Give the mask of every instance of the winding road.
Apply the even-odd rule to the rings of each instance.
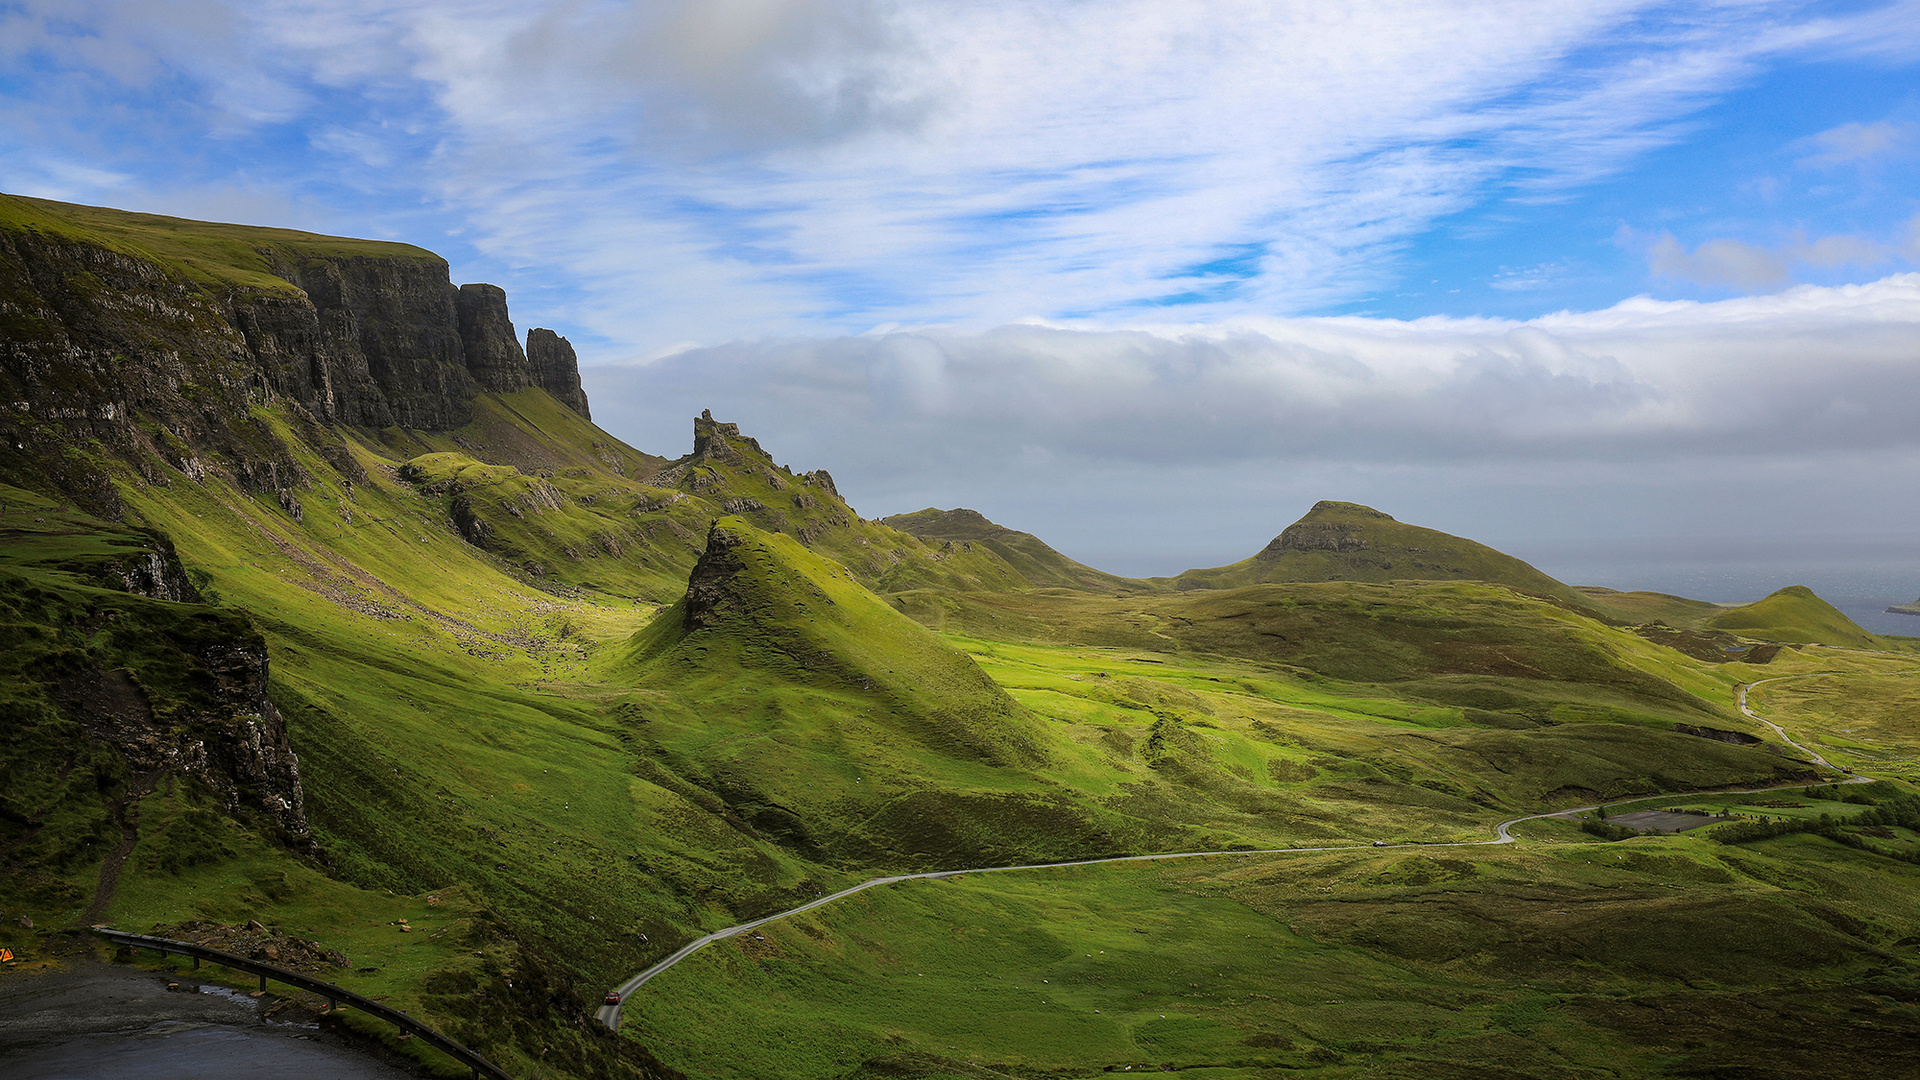
[[[1120,863],[1223,856],[1412,848],[1430,848],[1503,845],[1516,842],[1509,829],[1526,821],[1570,817],[1606,806],[1642,801],[1660,793],[1651,793],[1602,804],[1575,807],[1507,819],[1494,826],[1494,839],[1450,842],[1387,844],[1377,842],[1317,847],[1184,852],[1098,858],[1051,863],[950,870],[888,876],[873,879],[785,911],[712,932],[694,940],[613,989],[621,1003],[650,980],[711,943],[736,936],[772,922],[799,914],[875,887],[907,881],[944,879],[962,875],[1064,868]],[[1781,727],[1751,711],[1746,701],[1749,687],[1789,679],[1833,676],[1838,672],[1817,672],[1800,675],[1784,676],[1739,685],[1737,701],[1742,714],[1773,729],[1784,742],[1807,756],[1814,763],[1833,772],[1843,772],[1817,753],[1794,741]],[[611,1030],[619,1030],[622,1004],[605,1004],[596,1017]],[[1714,794],[1750,794],[1806,785],[1801,782],[1720,792]],[[1844,783],[1868,783],[1874,778],[1852,773]]]

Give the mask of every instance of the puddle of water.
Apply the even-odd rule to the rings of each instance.
[[[202,984],[197,987],[199,993],[223,999],[246,1007],[256,1015],[261,1016],[263,1023],[279,1028],[319,1030],[318,1022],[298,1020],[284,1020],[262,1014],[262,999],[251,996],[249,993],[222,986]]]

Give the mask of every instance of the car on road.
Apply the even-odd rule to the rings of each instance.
[[[609,991],[604,997],[604,1005],[617,1006],[621,1004],[621,996],[619,992],[615,991]]]

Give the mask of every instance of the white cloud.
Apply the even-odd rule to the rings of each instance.
[[[1057,458],[1225,464],[1238,461],[1600,458],[1636,461],[1677,451],[1718,453],[1920,446],[1904,417],[1920,388],[1920,362],[1911,345],[1920,326],[1920,273],[1844,288],[1803,286],[1768,296],[1708,303],[1632,300],[1602,311],[1553,315],[1525,322],[1487,319],[1237,319],[1223,323],[1108,327],[1022,323],[979,332],[932,328],[859,337],[770,339],[688,350],[648,365],[590,369],[605,390],[595,400],[597,414],[638,426],[643,415],[690,413],[705,406],[742,415],[779,440],[818,444],[814,457],[878,459],[875,469],[910,468],[927,453],[1006,462],[1031,446]]]
[[[1648,255],[1650,271],[1658,277],[1686,280],[1708,285],[1753,289],[1783,285],[1791,279],[1785,261],[1778,253],[1736,240],[1724,238],[1706,241],[1690,252],[1669,234],[1663,236],[1652,245]]]
[[[1822,505],[1819,490],[1861,492],[1898,476],[1892,464],[1920,459],[1910,402],[1920,398],[1920,274],[1902,274],[1857,287],[1796,287],[1770,295],[1707,303],[1634,299],[1604,310],[1531,319],[1238,319],[1223,323],[1118,326],[1025,324],[980,331],[928,328],[855,337],[766,339],[684,351],[650,364],[587,368],[583,373],[598,421],[637,446],[669,455],[685,452],[687,418],[708,407],[799,467],[827,467],[864,513],[893,513],[928,505],[974,505],[1085,557],[1104,556],[1116,567],[1159,572],[1246,555],[1318,498],[1352,498],[1439,528],[1567,536],[1664,520],[1667,532],[1722,529],[1738,519],[1811,532],[1843,519],[1797,519],[1797,508]],[[1920,526],[1914,514],[1880,501],[1849,509],[1855,531]],[[1773,473],[1791,477],[1792,496],[1743,481]]]
[[[1801,145],[1813,151],[1800,159],[1802,164],[1822,168],[1868,161],[1893,154],[1912,146],[1916,140],[1917,125],[1883,121],[1872,123],[1851,122],[1818,133],[1802,141]]]
[[[536,267],[573,296],[563,314],[586,335],[642,355],[668,342],[942,320],[985,327],[1031,315],[1122,314],[1174,302],[1193,319],[1312,309],[1350,301],[1392,281],[1399,254],[1438,222],[1494,198],[1550,200],[1610,175],[1686,134],[1687,117],[1784,57],[1852,55],[1920,38],[1920,25],[1896,11],[1812,14],[1796,0],[1704,5],[1640,0],[1368,0],[1320,5],[1257,0],[986,0],[961,5],[924,0],[256,0],[139,4],[129,0],[26,0],[13,6],[4,49],[26,102],[18,127],[42,132],[8,145],[0,185],[32,173],[36,159],[93,159],[162,199],[184,187],[289,186],[293,202],[332,199],[377,233],[424,214],[497,267]],[[1765,252],[1719,246],[1672,255],[1672,266],[1721,281],[1781,283]],[[1830,131],[1812,153],[1865,153],[1888,136],[1876,124]],[[1770,254],[1788,267],[1860,257],[1831,246]],[[305,157],[278,157],[295,133]],[[130,202],[127,184],[99,197]],[[1544,281],[1517,273],[1504,287]],[[251,138],[275,152],[246,154]]]
[[[988,325],[1034,314],[1117,311],[1173,299],[1197,317],[1307,308],[1348,300],[1385,281],[1398,248],[1442,218],[1502,190],[1543,199],[1604,176],[1683,133],[1675,119],[1750,77],[1769,56],[1838,41],[1849,22],[1796,23],[1792,3],[1678,7],[1635,0],[1433,2],[1376,0],[1330,6],[1247,0],[1122,0],[1109,4],[1006,0],[959,5],[912,0],[669,0],[643,5],[394,4],[373,8],[448,124],[433,161],[443,199],[469,214],[471,239],[498,260],[561,267],[591,293],[572,314],[597,333],[649,352],[663,341],[941,319]],[[306,22],[307,8],[269,7],[261,22],[289,40]],[[1231,280],[1194,270],[1249,247],[1261,253]]]

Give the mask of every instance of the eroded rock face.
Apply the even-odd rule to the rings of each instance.
[[[1367,549],[1371,545],[1349,522],[1316,520],[1319,515],[1332,512],[1387,521],[1394,520],[1390,515],[1355,504],[1341,503],[1322,500],[1302,519],[1289,526],[1256,557],[1272,559],[1287,551],[1306,552],[1325,551],[1344,554]]]
[[[584,416],[588,409],[571,345],[548,330],[530,336],[536,355],[530,360],[516,339],[502,289],[484,283],[454,288],[444,259],[396,244],[390,253],[343,253],[263,234],[258,252],[287,287],[204,283],[148,259],[70,235],[21,227],[0,230],[0,473],[14,455],[21,471],[45,475],[69,493],[100,489],[90,506],[114,517],[112,485],[75,463],[73,476],[59,475],[58,450],[76,440],[96,440],[110,450],[165,461],[190,480],[223,471],[252,493],[294,491],[308,483],[288,448],[270,431],[248,420],[250,408],[279,399],[296,403],[302,422],[372,428],[453,429],[470,422],[477,393],[543,387]],[[169,483],[163,469],[147,481]]]
[[[733,578],[746,567],[737,550],[741,540],[716,522],[709,530],[706,547],[690,575],[687,591],[684,598],[683,627],[690,632],[718,623],[726,614],[733,591]]]
[[[467,370],[481,389],[492,392],[512,392],[534,385],[531,368],[514,334],[504,290],[489,284],[465,284],[458,291],[458,322]]]
[[[1354,533],[1350,526],[1337,523],[1311,522],[1302,521],[1288,527],[1260,554],[1270,557],[1285,551],[1327,551],[1345,553],[1367,549],[1369,545],[1366,539]]]
[[[581,385],[576,354],[568,339],[546,328],[533,328],[528,333],[525,353],[534,386],[539,386],[582,417],[590,419],[587,397]]]
[[[95,741],[116,749],[136,776],[156,777],[170,771],[199,780],[221,798],[225,811],[260,815],[272,822],[286,842],[295,847],[310,847],[313,838],[305,814],[298,760],[289,743],[284,720],[267,696],[268,659],[264,642],[256,638],[204,644],[193,657],[196,678],[204,690],[201,707],[157,713],[136,671],[68,670],[50,688],[61,708]]]

